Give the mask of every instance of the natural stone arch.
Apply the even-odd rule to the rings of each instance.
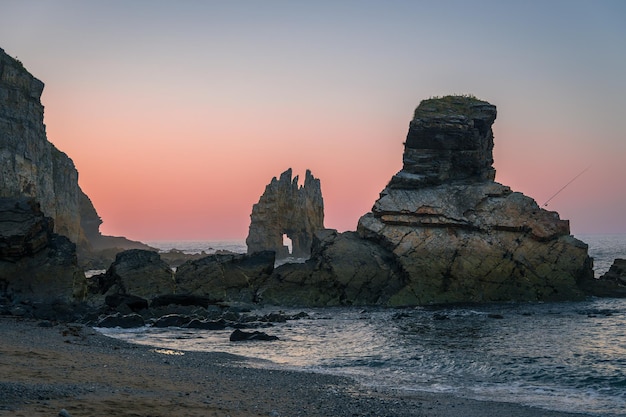
[[[266,250],[276,251],[276,258],[280,259],[289,256],[289,249],[283,245],[283,234],[292,240],[292,257],[309,257],[314,236],[317,231],[324,229],[323,222],[324,218],[323,201],[319,179],[315,178],[307,169],[303,186],[298,186],[298,175],[292,179],[292,170],[290,168],[281,174],[278,180],[275,176],[266,187],[258,203],[253,206],[249,234],[246,240],[249,254]]]

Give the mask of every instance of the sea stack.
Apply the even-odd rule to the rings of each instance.
[[[248,236],[246,240],[249,254],[265,251],[275,251],[277,260],[289,256],[289,250],[283,243],[283,234],[292,240],[292,257],[307,258],[311,255],[311,247],[315,233],[324,229],[324,208],[320,182],[307,169],[303,186],[298,186],[298,175],[292,179],[292,170],[290,168],[281,174],[279,180],[274,176],[257,203],[253,206]]]
[[[403,168],[391,180],[370,211],[359,220],[357,231],[362,238],[375,242],[391,252],[407,284],[389,299],[390,305],[416,305],[436,303],[510,301],[574,300],[585,297],[580,283],[593,277],[592,261],[587,252],[587,245],[570,235],[569,221],[560,219],[558,213],[541,209],[533,199],[496,182],[492,153],[494,139],[491,127],[496,117],[496,107],[487,102],[468,96],[449,96],[424,100],[418,107],[410,124],[403,156]]]

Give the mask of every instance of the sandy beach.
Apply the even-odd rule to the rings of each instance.
[[[0,316],[0,415],[27,417],[69,415],[73,417],[86,416],[232,416],[430,416],[434,417],[455,416],[537,416],[560,417],[582,415],[553,412],[506,403],[474,401],[441,394],[379,391],[368,389],[347,378],[317,374],[262,369],[247,359],[225,354],[190,352],[168,352],[146,346],[133,345],[101,335],[90,328],[79,324],[55,323]]]

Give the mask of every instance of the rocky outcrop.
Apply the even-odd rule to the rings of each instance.
[[[287,235],[292,241],[292,257],[309,257],[314,234],[318,231],[324,229],[324,214],[323,201],[319,179],[314,178],[311,172],[307,170],[303,187],[298,187],[298,175],[292,181],[292,170],[288,169],[280,175],[279,179],[273,178],[266,188],[258,203],[253,206],[249,231],[246,241],[249,254],[266,250],[275,251],[277,260],[289,256],[289,249],[283,245],[283,235]]]
[[[263,251],[251,255],[239,254],[220,254],[210,255],[201,259],[188,261],[178,267],[176,273],[177,293],[204,296],[216,301],[225,301],[254,302],[258,301],[258,289],[267,279],[273,271],[275,259],[275,254],[271,251]]]
[[[387,305],[392,295],[404,286],[402,271],[396,269],[392,253],[373,242],[362,239],[354,232],[337,233],[336,231],[326,231],[318,234],[313,247],[311,258],[305,264],[287,264],[277,267],[271,277],[259,291],[259,299],[264,303],[279,305],[306,306],[370,305]]]
[[[536,301],[580,299],[585,295],[579,284],[593,275],[592,262],[587,253],[587,245],[571,236],[568,222],[560,219],[558,214],[541,208],[530,198],[494,181],[495,172],[492,166],[493,135],[491,125],[496,116],[495,106],[471,97],[455,97],[426,100],[417,108],[409,129],[405,146],[403,168],[382,192],[372,211],[360,218],[357,230],[361,237],[379,244],[391,252],[407,280],[406,286],[391,298],[390,305],[409,305],[435,303],[505,301]]]
[[[110,295],[117,294],[131,295],[149,300],[163,294],[173,294],[176,288],[174,274],[168,264],[161,260],[157,252],[139,249],[131,249],[117,254],[115,261],[104,274],[97,276],[98,284],[97,292]]]
[[[78,246],[80,253],[113,245],[121,248],[136,247],[137,243],[122,238],[110,241],[99,233],[99,227],[102,222],[91,202],[78,185],[78,173],[72,160],[47,140],[45,126],[43,122],[44,108],[40,99],[45,84],[32,76],[19,61],[9,56],[0,47],[0,197],[33,197],[40,203],[42,212],[53,219],[55,233],[66,236]]]
[[[587,293],[594,296],[601,297],[617,297],[622,298],[626,297],[626,259],[617,258],[613,263],[608,271],[598,279],[591,279],[583,281],[583,285]]]
[[[560,219],[557,213],[541,209],[534,200],[495,181],[492,152],[494,139],[491,127],[496,117],[496,107],[473,97],[454,96],[423,101],[417,109],[410,124],[403,156],[403,168],[389,182],[370,212],[361,217],[356,233],[319,233],[310,258],[305,264],[289,264],[277,267],[260,292],[260,299],[266,303],[294,305],[368,305],[405,306],[446,303],[475,302],[573,300],[586,296],[584,283],[593,278],[592,261],[587,252],[587,245],[571,236],[568,221]]]
[[[22,302],[26,300],[42,302],[69,302],[82,300],[86,292],[86,282],[84,272],[77,267],[76,246],[64,236],[53,233],[53,219],[44,216],[36,200],[24,198],[0,198],[0,295],[7,297],[14,302]]]

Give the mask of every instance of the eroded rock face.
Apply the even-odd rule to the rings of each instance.
[[[403,169],[393,177],[389,184],[389,188],[413,188],[440,184],[460,180],[469,180],[476,181],[495,180],[495,170],[492,166],[493,134],[491,127],[496,117],[496,107],[487,102],[468,97],[448,96],[443,98],[424,100],[415,111],[413,119],[410,123],[403,155]]]
[[[569,222],[560,219],[557,213],[543,210],[531,198],[493,181],[495,174],[492,165],[493,136],[491,127],[496,115],[495,106],[469,97],[447,97],[428,100],[420,104],[411,123],[405,146],[403,169],[393,177],[376,202],[371,212],[360,218],[357,230],[361,237],[376,242],[391,252],[407,279],[407,285],[390,299],[390,304],[397,305],[462,302],[566,300],[583,298],[584,294],[578,283],[593,276],[592,262],[587,253],[587,245],[569,235]]]
[[[265,303],[280,305],[303,306],[378,305],[388,305],[391,297],[404,286],[402,273],[395,266],[393,255],[381,246],[361,238],[354,232],[337,233],[336,231],[327,230],[317,234],[313,247],[311,258],[304,264],[287,264],[277,267],[270,278],[259,291],[259,300]]]
[[[241,254],[220,254],[210,255],[200,259],[188,261],[179,266],[176,272],[177,293],[193,295],[205,296],[215,301],[230,301],[253,302],[258,301],[258,290],[273,271],[275,259],[275,254],[271,251],[262,251],[251,255]]]
[[[169,265],[162,260],[157,252],[139,249],[132,249],[118,253],[116,259],[106,272],[98,277],[100,293],[109,295],[118,294],[132,295],[149,300],[163,294],[171,294],[175,292],[175,283],[174,274]]]
[[[283,245],[283,235],[287,235],[292,240],[292,256],[297,257],[309,257],[314,234],[324,228],[324,214],[323,201],[319,179],[314,178],[311,172],[307,170],[303,187],[298,187],[298,176],[292,179],[292,169],[288,170],[282,173],[279,179],[273,178],[266,188],[258,203],[253,206],[249,234],[246,240],[249,254],[266,250],[275,251],[277,260],[289,256],[288,248]]]
[[[128,248],[139,244],[122,238],[111,241],[109,237],[100,235],[99,227],[102,222],[91,202],[78,185],[78,173],[72,160],[47,140],[44,122],[44,108],[40,100],[45,84],[28,72],[19,61],[9,56],[0,47],[0,197],[33,197],[40,203],[42,212],[54,220],[54,233],[66,236],[77,245],[81,254],[86,251],[108,247]]]
[[[38,203],[31,198],[0,198],[0,294],[8,297],[15,302],[26,300],[45,302],[63,301],[67,302],[83,300],[86,292],[86,281],[84,273],[77,265],[76,246],[66,237],[53,233],[53,220],[43,214]]]

